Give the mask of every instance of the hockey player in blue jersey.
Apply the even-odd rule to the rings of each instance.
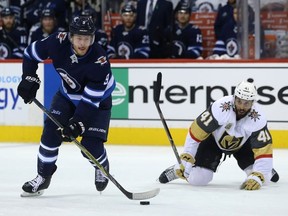
[[[136,11],[135,7],[131,4],[127,4],[123,6],[121,12],[122,24],[116,26],[112,31],[110,44],[108,46],[108,50],[107,50],[109,58],[127,59],[144,58],[149,58],[150,49],[149,44],[149,38],[147,30],[144,27],[136,25]]]
[[[172,58],[191,58],[195,59],[201,57],[203,49],[202,42],[202,34],[200,29],[196,26],[191,23],[190,22],[191,9],[189,4],[185,2],[180,2],[177,6],[175,10],[176,21],[172,33],[172,39],[171,37],[172,42],[167,44],[169,48],[170,52],[169,57]]]
[[[45,8],[41,13],[40,23],[38,23],[32,26],[29,32],[28,44],[30,44],[35,41],[38,40],[42,39],[58,31],[64,31],[65,29],[61,27],[58,27],[57,21],[54,10],[53,9]]]
[[[214,57],[216,55],[218,56],[227,55],[230,57],[237,57],[235,56],[239,55],[239,44],[237,38],[237,31],[238,33],[237,26],[237,22],[234,20],[236,19],[229,19],[222,27],[222,34],[219,35],[218,39],[215,43],[215,45],[213,49],[213,53]]]
[[[18,87],[18,93],[23,99],[25,103],[31,103],[40,85],[40,81],[36,72],[38,67],[38,63],[48,58],[51,59],[56,70],[62,80],[62,83],[54,97],[50,108],[50,112],[61,124],[65,126],[63,130],[59,130],[57,126],[48,118],[46,118],[38,152],[37,177],[25,183],[22,188],[24,192],[21,196],[33,196],[43,194],[44,190],[48,188],[53,174],[56,170],[56,162],[60,145],[64,141],[70,141],[80,136],[82,137],[81,143],[99,162],[106,170],[109,170],[109,163],[104,145],[107,138],[111,113],[112,101],[111,94],[115,87],[115,82],[106,53],[94,40],[95,26],[91,18],[85,17],[74,17],[70,25],[69,32],[65,32],[55,33],[44,39],[40,40],[34,42],[25,49],[23,64],[23,71],[22,80]],[[108,180],[104,174],[95,166],[95,183],[97,191],[103,191],[108,184]]]
[[[26,28],[19,26],[16,22],[15,13],[10,7],[6,7],[1,11],[2,25],[0,33],[1,35],[5,40],[3,41],[1,39],[0,43],[5,41],[10,41],[6,44],[8,45],[9,43],[9,47],[3,47],[7,49],[3,49],[1,46],[2,51],[0,55],[3,57],[3,55],[9,57],[9,53],[12,53],[9,58],[22,58],[24,50],[27,45],[27,33]]]
[[[213,54],[207,59],[214,59],[220,56],[227,58],[240,58],[239,54],[240,50],[239,42],[238,37],[239,29],[238,31],[239,25],[241,28],[241,20],[238,16],[238,11],[236,7],[236,0],[228,0],[226,5],[220,8],[217,15],[214,26],[215,36],[216,41],[213,50]],[[248,28],[249,34],[254,34],[254,12],[252,8],[248,4]],[[263,48],[262,42],[265,41],[261,39],[261,47]]]
[[[96,22],[97,24],[97,14],[95,10],[89,9],[84,9],[86,10],[82,11],[81,16],[86,16],[90,17],[93,21],[95,25],[96,28],[95,33],[95,42],[99,44],[103,49],[107,51],[108,39],[108,37],[105,31],[97,27]]]

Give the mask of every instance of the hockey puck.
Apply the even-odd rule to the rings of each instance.
[[[148,201],[140,201],[140,205],[150,205],[150,202]]]

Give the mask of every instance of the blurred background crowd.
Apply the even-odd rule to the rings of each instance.
[[[251,59],[288,58],[288,0],[179,0],[0,0],[0,59],[19,59],[23,57],[25,47],[37,40],[42,39],[56,32],[69,31],[69,24],[74,16],[88,16],[92,18],[97,29],[95,33],[96,42],[106,50],[109,58],[124,59],[175,58],[202,59]]]

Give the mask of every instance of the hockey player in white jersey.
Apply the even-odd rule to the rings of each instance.
[[[180,156],[181,160],[181,164],[173,165],[162,172],[159,178],[160,183],[166,183],[178,178],[185,179],[189,184],[197,186],[203,186],[212,181],[213,175],[221,161],[223,155],[225,160],[227,156],[233,155],[237,161],[239,167],[247,174],[247,178],[241,186],[241,189],[250,190],[259,190],[263,184],[270,181],[277,182],[279,179],[279,175],[273,168],[273,155],[272,138],[268,129],[266,117],[256,102],[257,91],[252,79],[247,81],[243,81],[236,87],[234,95],[226,96],[217,100],[206,110],[198,116],[189,129],[185,142],[183,153]]]

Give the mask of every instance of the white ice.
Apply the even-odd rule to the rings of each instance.
[[[206,216],[251,216],[284,216],[288,215],[288,171],[287,167],[288,161],[288,150],[274,149],[274,166],[280,176],[280,181],[261,188],[259,191],[247,191],[239,190],[239,186],[245,178],[244,174],[238,167],[233,157],[226,159],[219,168],[209,186],[203,187],[195,187],[188,185],[185,181],[179,180],[165,184],[161,184],[155,180],[163,170],[176,162],[176,160],[171,147],[137,146],[106,145],[111,167],[110,172],[119,183],[127,190],[133,192],[140,192],[159,187],[161,191],[157,197],[150,199],[150,206],[140,205],[138,201],[130,200],[124,196],[116,186],[111,182],[102,194],[96,191],[94,184],[94,171],[91,165],[82,156],[77,146],[70,144],[61,145],[57,162],[58,170],[54,175],[50,186],[41,197],[21,198],[22,186],[25,181],[30,180],[36,176],[36,163],[38,148],[38,144],[22,144],[0,143],[0,216],[95,216],[197,216],[201,215]],[[181,152],[181,146],[177,150]]]

